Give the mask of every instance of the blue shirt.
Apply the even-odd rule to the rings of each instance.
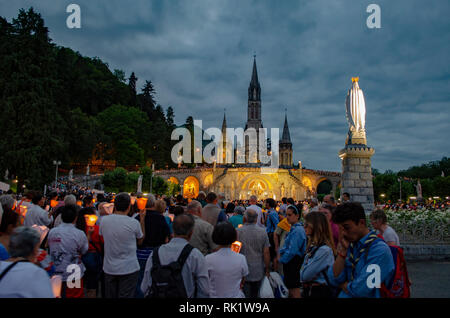
[[[278,214],[274,209],[270,209],[268,212],[268,216],[266,230],[267,233],[273,233],[275,230],[279,222],[279,219]]]
[[[307,241],[306,235],[305,231],[303,227],[300,223],[297,223],[292,226],[290,231],[287,235],[284,246],[280,251],[280,263],[286,264],[296,255],[301,257],[305,254]]]
[[[308,252],[305,256],[304,262],[301,268],[300,273],[300,278],[301,282],[315,282],[321,284],[327,284],[324,275],[323,271],[333,266],[335,260],[334,258],[333,251],[328,245],[323,245],[317,249],[312,258],[309,258]]]
[[[4,246],[0,243],[0,261],[2,261],[6,260],[10,258],[10,256],[8,252]]]
[[[368,277],[374,274],[374,271],[367,272],[368,265],[375,264],[380,267],[380,279],[381,283],[388,284],[391,280],[394,273],[395,267],[390,249],[386,243],[382,239],[377,239],[371,244],[366,258],[364,254],[362,256],[359,252],[368,238],[370,234],[376,232],[370,232],[356,243],[353,249],[355,259],[361,256],[355,267],[353,282],[351,279],[352,269],[352,265],[349,260],[349,256],[352,251],[350,246],[348,250],[344,269],[338,277],[334,277],[333,269],[331,266],[328,271],[328,276],[330,283],[336,287],[345,282],[348,282],[347,286],[348,294],[343,289],[337,297],[342,298],[366,297],[373,298],[380,298],[380,288],[369,288],[367,284]]]
[[[230,224],[231,222],[232,224],[235,228],[237,228],[239,224],[243,224],[243,216],[241,215],[233,215],[229,220]]]
[[[169,216],[165,216],[166,222],[168,224],[169,228],[170,235],[171,234],[173,233],[172,224],[171,218]]]

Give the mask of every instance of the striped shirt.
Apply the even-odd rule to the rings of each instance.
[[[242,247],[240,253],[246,257],[249,273],[246,277],[246,281],[253,282],[259,281],[263,279],[265,271],[264,258],[264,249],[270,246],[269,240],[266,232],[264,228],[260,227],[256,224],[246,224],[242,227],[237,229],[238,236],[238,240],[242,243]]]

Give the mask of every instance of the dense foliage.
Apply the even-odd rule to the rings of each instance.
[[[0,117],[2,137],[0,141],[0,178],[4,177],[4,172],[8,169],[10,177],[18,178],[18,190],[26,183],[27,188],[42,188],[44,184],[53,180],[55,171],[54,160],[61,160],[63,169],[68,170],[75,164],[86,166],[92,158],[115,161],[117,166],[138,168],[155,162],[156,169],[174,166],[170,159],[171,140],[170,135],[174,125],[174,112],[172,107],[168,107],[166,115],[162,106],[156,103],[156,93],[151,82],[146,81],[141,94],[137,94],[136,83],[137,79],[133,71],[126,84],[125,72],[118,70],[110,71],[108,64],[97,58],[85,57],[69,48],[57,46],[49,37],[49,32],[40,15],[31,8],[27,11],[21,9],[17,17],[10,22],[0,16],[0,104]]]
[[[397,201],[400,197],[400,182],[401,184],[402,200],[405,201],[409,198],[418,196],[416,186],[419,180],[422,187],[422,195],[425,200],[437,196],[444,199],[450,195],[450,159],[445,157],[440,161],[436,161],[430,162],[419,167],[413,167],[396,173],[390,170],[385,171],[385,173],[379,173],[376,169],[373,173],[374,177],[373,182],[375,201]]]

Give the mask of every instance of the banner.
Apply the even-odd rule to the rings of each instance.
[[[137,190],[138,194],[140,191],[142,194],[142,181],[143,177],[141,174],[138,179]]]

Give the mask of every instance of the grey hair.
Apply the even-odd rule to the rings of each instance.
[[[64,204],[67,205],[76,205],[76,197],[74,195],[70,194],[71,195],[66,195],[64,199]]]
[[[10,237],[9,250],[10,256],[13,258],[18,257],[22,257],[27,258],[31,256],[35,248],[40,242],[41,237],[38,231],[30,227],[20,226],[14,230]]]
[[[317,205],[318,205],[318,199],[316,198],[312,198],[311,201],[313,203]]]
[[[148,194],[147,197],[148,199],[146,205],[146,209],[153,208],[155,206],[156,200],[155,196],[152,194]]]
[[[247,223],[251,224],[256,223],[257,219],[258,216],[256,211],[252,209],[247,209],[245,212],[245,216]]]
[[[197,210],[202,208],[202,206],[200,202],[196,200],[192,200],[187,206],[187,210],[188,212],[191,211],[197,211]]]
[[[173,231],[175,235],[183,236],[187,236],[193,231],[195,223],[195,221],[192,215],[188,214],[181,214],[177,216],[176,216],[173,223]]]
[[[234,212],[240,215],[243,215],[245,211],[245,208],[242,206],[236,206],[234,210]]]
[[[12,209],[14,205],[15,201],[15,199],[10,195],[4,195],[0,196],[0,206],[3,205],[10,209]]]
[[[257,199],[257,196],[255,195],[251,195],[249,199],[249,201],[255,201],[256,203]]]

